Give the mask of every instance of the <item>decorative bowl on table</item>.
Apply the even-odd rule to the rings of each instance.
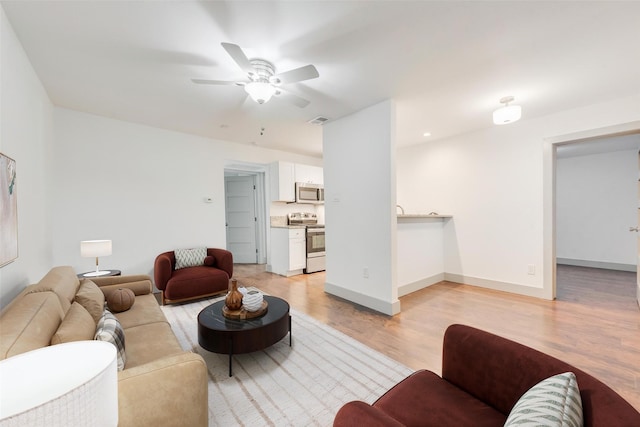
[[[258,310],[262,307],[263,299],[263,295],[260,291],[252,290],[246,293],[242,298],[242,302],[245,309],[250,312],[254,312]]]

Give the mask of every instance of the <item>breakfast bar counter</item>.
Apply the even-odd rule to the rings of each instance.
[[[397,259],[398,297],[403,296],[444,280],[445,265],[444,248],[444,238],[445,228],[452,221],[453,215],[427,214],[403,214],[397,216]]]
[[[398,222],[409,220],[435,219],[445,219],[452,218],[452,215],[432,214],[398,214],[397,217]]]

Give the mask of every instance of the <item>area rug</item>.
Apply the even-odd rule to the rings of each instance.
[[[387,390],[412,372],[409,368],[304,314],[291,309],[293,345],[289,348],[289,336],[265,350],[252,353],[235,355],[233,361],[233,377],[228,377],[228,356],[209,352],[199,347],[197,337],[197,314],[220,297],[186,304],[161,306],[183,349],[198,353],[206,360],[209,373],[209,426],[312,426],[330,426],[336,413],[344,403],[353,400],[362,400],[371,404]]]

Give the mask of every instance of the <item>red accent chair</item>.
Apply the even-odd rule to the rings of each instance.
[[[176,261],[174,251],[162,253],[155,258],[154,269],[155,286],[162,292],[162,305],[213,296],[228,291],[229,281],[233,274],[233,258],[231,252],[223,249],[207,248],[207,258],[204,265],[184,268],[175,270]]]
[[[334,420],[334,426],[417,426],[428,427],[503,426],[513,406],[527,390],[542,380],[553,375],[570,371],[575,374],[580,391],[583,409],[584,427],[629,427],[640,426],[640,413],[612,389],[587,373],[551,356],[502,337],[464,325],[450,325],[444,334],[442,377],[428,370],[417,371],[393,387],[371,405],[360,401],[349,402],[339,410]]]

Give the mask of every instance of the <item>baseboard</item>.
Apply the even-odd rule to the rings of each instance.
[[[534,287],[523,285],[480,278],[450,273],[444,273],[444,280],[464,284],[501,291],[544,299],[551,299],[551,297],[546,294],[543,288]]]
[[[398,297],[402,297],[411,293],[425,288],[445,280],[445,273],[440,273],[433,276],[416,281],[408,284],[402,285],[398,287]]]
[[[392,316],[400,312],[400,301],[398,300],[391,302],[380,300],[376,298],[335,285],[325,281],[324,288],[325,292],[379,312],[385,314]]]
[[[575,266],[596,268],[612,270],[632,272],[637,272],[637,266],[632,264],[627,264],[607,262],[594,261],[574,259],[562,258],[557,257],[556,260],[557,264]]]
[[[290,277],[292,276],[304,274],[304,272],[302,269],[296,270],[289,270],[284,272],[274,271],[271,264],[267,264],[265,268],[267,272],[269,272],[280,275],[286,277]]]

